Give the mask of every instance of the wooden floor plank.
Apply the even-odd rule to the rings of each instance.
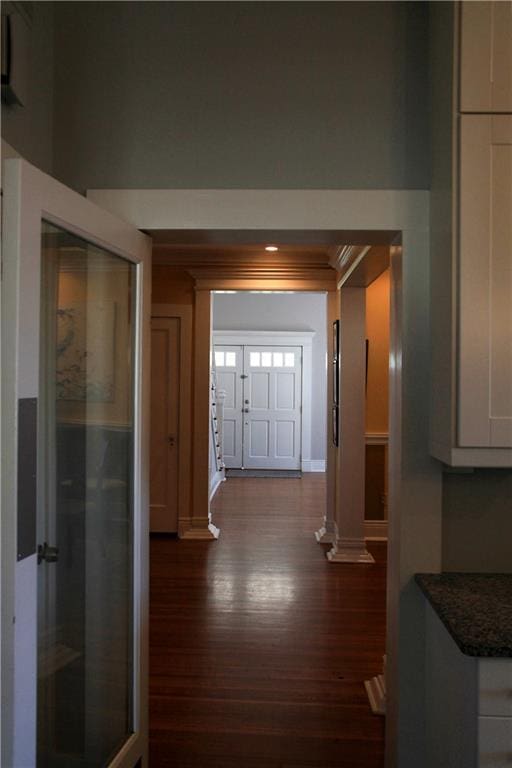
[[[385,544],[370,544],[376,565],[329,564],[324,549],[315,542],[313,532],[320,527],[325,497],[325,475],[308,473],[302,479],[232,478],[221,486],[213,502],[214,523],[222,529],[218,542],[180,541],[159,536],[151,541],[150,768],[300,768],[382,768],[384,720],[371,714],[362,681],[381,672],[385,641]]]

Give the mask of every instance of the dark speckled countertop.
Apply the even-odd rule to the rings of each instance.
[[[512,657],[512,574],[450,573],[437,574],[416,574],[415,579],[437,614],[463,653],[470,656],[483,657]]]

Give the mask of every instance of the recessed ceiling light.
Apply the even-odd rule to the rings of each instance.
[[[278,251],[278,247],[273,245],[269,245],[265,247],[266,252],[267,251],[272,252]]]

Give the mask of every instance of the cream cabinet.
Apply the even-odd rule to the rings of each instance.
[[[426,691],[427,713],[426,723],[427,745],[426,768],[439,768],[444,765],[453,768],[510,768],[512,752],[512,658],[483,658],[466,656],[461,652],[433,609],[428,603],[426,609]]]
[[[512,49],[511,2],[497,3],[432,4],[433,72],[432,132],[431,239],[431,331],[432,335],[431,454],[448,465],[464,467],[512,467],[512,115],[505,110],[512,74]]]
[[[512,448],[512,115],[462,115],[460,119],[460,169],[459,270],[459,319],[458,442],[460,446]]]
[[[512,112],[512,0],[500,0],[496,2],[486,1],[463,2],[461,6],[460,35],[461,44],[460,59],[460,111],[472,113],[497,113]]]

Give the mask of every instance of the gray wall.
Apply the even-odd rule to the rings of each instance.
[[[445,474],[443,481],[443,569],[451,571],[500,572],[512,573],[512,470],[500,470],[480,469],[471,474]]]
[[[56,171],[59,179],[80,190],[96,187],[190,188],[427,188],[429,181],[427,87],[427,5],[421,2],[57,2],[56,7]]]
[[[31,31],[30,50],[31,57],[28,100],[26,105],[22,107],[16,105],[8,106],[2,104],[2,138],[27,160],[45,172],[52,173],[53,167],[53,137],[54,54],[53,2],[34,2],[33,7],[33,23]]]
[[[240,293],[236,294],[213,294],[213,330],[238,330],[315,331],[312,350],[312,433],[311,458],[315,460],[325,460],[326,454],[326,295],[317,293],[291,294],[261,294]]]

